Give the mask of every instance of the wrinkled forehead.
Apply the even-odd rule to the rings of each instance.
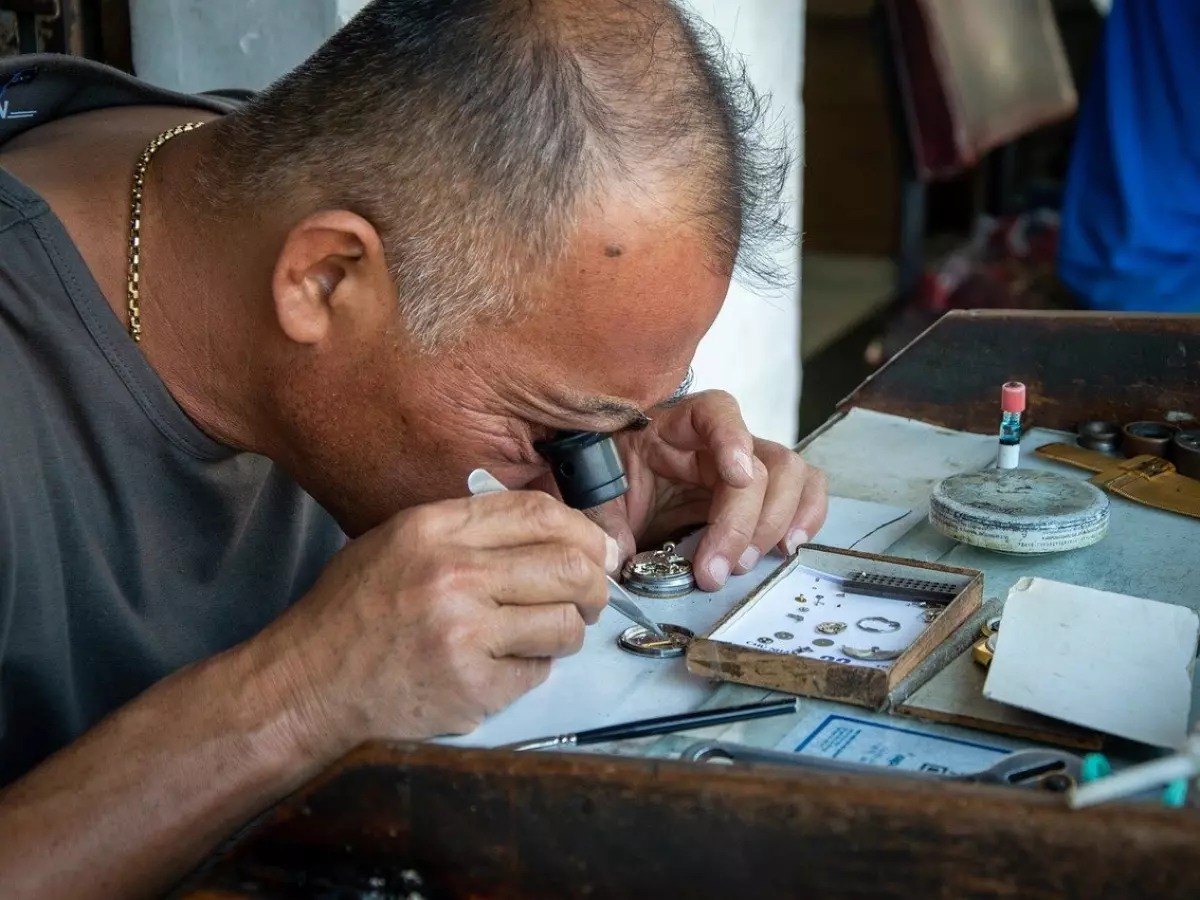
[[[701,231],[663,218],[634,215],[609,216],[582,226],[567,258],[522,326],[531,343],[546,349],[545,365],[573,386],[635,400],[649,405],[672,394],[684,377],[701,339],[715,321],[728,290],[729,279],[712,260],[712,248]]]

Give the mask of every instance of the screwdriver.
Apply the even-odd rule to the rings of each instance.
[[[668,639],[664,631],[647,616],[633,599],[611,576],[606,576],[610,586],[616,594],[610,594],[609,605],[627,618],[661,638]],[[468,489],[473,496],[507,491],[507,488],[485,469],[476,469],[468,476]]]

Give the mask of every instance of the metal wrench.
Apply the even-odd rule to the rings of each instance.
[[[1060,793],[1068,792],[1081,781],[1082,759],[1066,751],[1039,749],[1012,752],[982,771],[964,774],[949,774],[926,771],[905,770],[781,751],[773,751],[720,742],[706,742],[690,746],[680,757],[684,761],[714,764],[773,764],[846,774],[900,777],[925,781],[1001,785]]]

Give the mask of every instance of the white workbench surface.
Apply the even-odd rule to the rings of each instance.
[[[905,523],[873,536],[869,551],[972,568],[983,571],[985,598],[1000,597],[1022,576],[1036,576],[1200,608],[1200,522],[1113,497],[1109,536],[1093,548],[1043,557],[1014,557],[973,549],[944,538],[927,523],[928,498],[934,482],[949,475],[982,469],[994,463],[997,437],[956,432],[889,415],[854,409],[820,433],[802,451],[804,458],[827,473],[831,496],[913,510]],[[698,708],[750,702],[769,696],[768,691],[729,684],[715,686],[686,672],[684,660],[648,661],[642,665],[656,673],[633,676],[618,704],[602,704],[605,691],[584,688],[578,673],[591,664],[582,659],[575,662],[576,680],[522,699],[516,713],[507,713],[472,736],[452,743],[482,746]],[[661,738],[599,746],[595,752],[671,756],[702,737],[773,748],[801,720],[820,712],[918,729],[933,734],[1015,749],[1028,744],[989,734],[933,723],[920,723],[841,704],[804,699],[796,716],[786,716]],[[763,580],[780,561],[764,561],[756,571],[733,581],[721,595],[696,595],[678,614],[699,630],[715,622],[726,608]],[[1072,436],[1036,430],[1025,436],[1022,453],[1022,467],[1059,470],[1084,477],[1083,471],[1042,460],[1032,452],[1039,445]],[[605,630],[604,645],[624,626],[616,619]],[[595,680],[610,678],[615,669],[590,668]]]

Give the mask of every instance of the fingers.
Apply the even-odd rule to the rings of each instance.
[[[808,542],[820,531],[825,522],[828,510],[828,500],[827,483],[823,471],[806,464],[803,476],[803,491],[797,504],[789,527],[780,548],[784,552],[790,554],[800,545]]]
[[[513,657],[551,659],[574,655],[583,647],[586,625],[577,608],[568,602],[535,606],[501,606],[494,614],[488,648],[494,658]]]
[[[527,606],[564,603],[573,606],[585,622],[593,624],[608,601],[608,584],[603,567],[576,547],[564,544],[541,544],[523,548],[518,552],[502,550],[477,551],[464,561],[470,563],[470,569],[486,580],[485,590],[498,605]]]
[[[448,543],[479,549],[514,547],[540,543],[560,543],[581,548],[594,562],[608,570],[616,565],[619,555],[618,546],[600,528],[581,513],[566,506],[560,501],[540,491],[521,491],[489,494],[430,505],[416,509],[397,524],[395,537],[401,548],[416,544],[441,545]]]
[[[819,531],[826,517],[828,501],[825,479],[821,471],[806,464],[799,455],[778,444],[758,439],[755,443],[754,477],[750,485],[741,488],[719,483],[712,493],[708,527],[698,546],[695,561],[697,583],[704,590],[715,590],[723,587],[730,574],[742,574],[753,569],[765,553],[776,547],[789,554]]]
[[[623,504],[617,503],[608,503],[588,511],[584,514],[615,541],[618,549],[617,558],[613,567],[607,570],[609,574],[616,574],[624,561],[636,553],[637,541],[629,522],[628,516]]]
[[[653,421],[657,435],[667,444],[679,450],[699,452],[704,451],[712,455],[721,478],[728,485],[739,488],[748,487],[754,478],[753,453],[753,440],[742,417],[736,400],[726,392],[713,391],[693,395],[687,403],[655,414]]]
[[[816,534],[813,503],[818,499],[810,474],[820,474],[806,465],[800,456],[782,445],[769,441],[755,440],[756,455],[765,465],[769,476],[766,493],[751,545],[764,553],[777,546],[787,554]],[[739,575],[748,569],[735,569]]]
[[[752,463],[752,479],[746,487],[735,487],[720,482],[713,491],[708,527],[699,543],[694,561],[697,584],[704,590],[716,590],[723,587],[736,566],[742,572],[754,567],[761,555],[761,550],[752,546],[768,485],[768,472],[762,460],[754,459]]]

